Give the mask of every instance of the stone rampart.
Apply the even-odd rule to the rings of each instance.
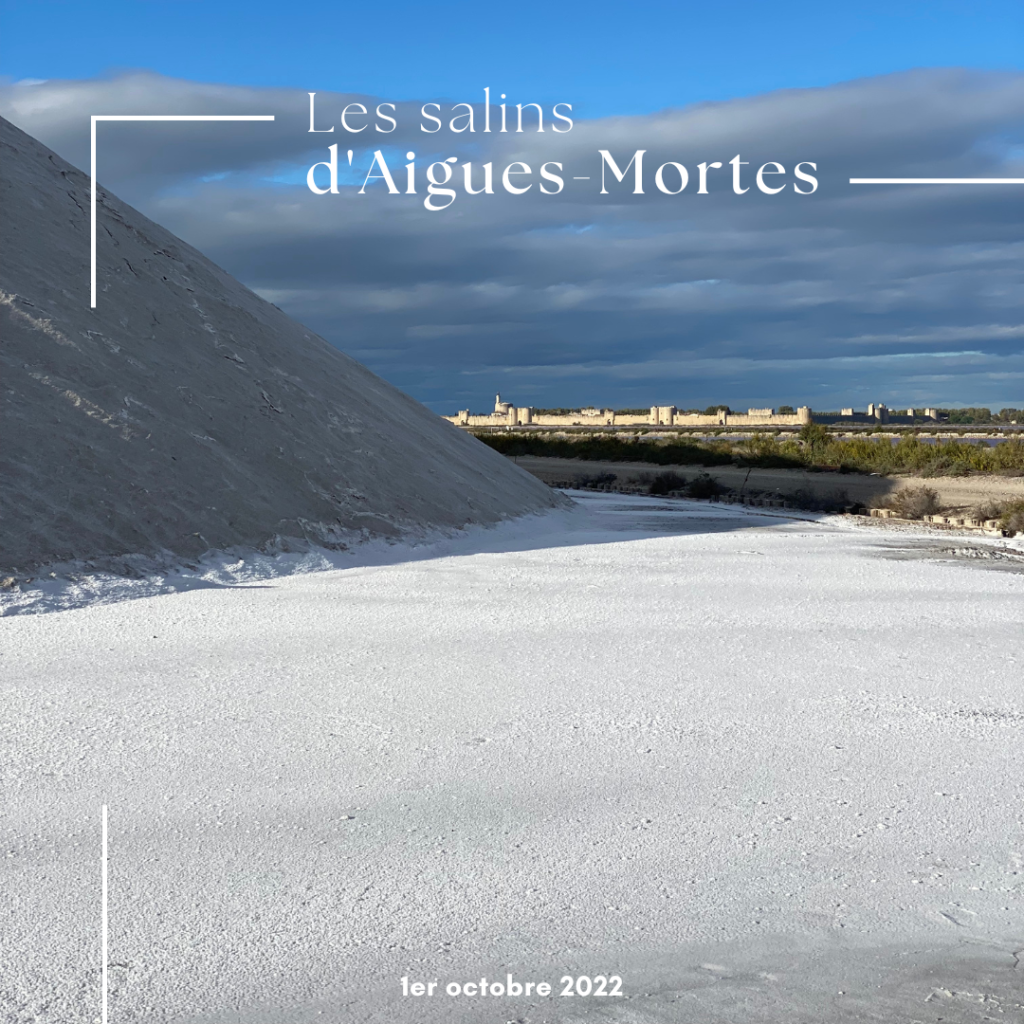
[[[682,413],[673,406],[652,406],[648,414],[620,414],[610,409],[587,408],[559,414],[537,413],[532,407],[516,407],[507,402],[502,402],[499,395],[496,399],[494,412],[484,415],[475,415],[463,409],[456,416],[443,417],[456,425],[465,427],[538,426],[562,427],[575,426],[591,427],[614,426],[622,427],[633,426],[717,427],[730,426],[801,426],[813,421],[810,407],[800,407],[794,414],[781,414],[772,409],[748,409],[746,414],[721,411],[711,415]]]

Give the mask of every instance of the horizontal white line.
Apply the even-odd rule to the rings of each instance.
[[[590,180],[590,178],[588,177],[583,177],[575,176],[573,180]]]
[[[848,180],[852,184],[1024,184],[1024,178],[852,178]]]
[[[93,121],[271,121],[275,120],[275,115],[92,115]]]

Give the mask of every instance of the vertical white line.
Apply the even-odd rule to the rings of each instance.
[[[97,115],[92,115],[91,120],[91,180],[90,195],[91,209],[90,213],[91,221],[91,308],[96,308],[97,302],[97,270],[96,266],[97,252],[97,208],[96,185],[97,135]],[[104,807],[104,824],[106,811]]]
[[[107,805],[102,805],[102,833],[101,876],[102,880],[101,941],[102,964],[101,969],[101,1024],[108,1024],[108,843]]]

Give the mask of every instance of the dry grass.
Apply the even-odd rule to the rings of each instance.
[[[1004,504],[999,517],[1001,528],[1012,536],[1017,534],[1024,533],[1024,500],[1016,500]]]
[[[906,487],[899,490],[889,497],[887,505],[901,517],[909,519],[920,519],[927,515],[935,514],[940,508],[937,492],[931,488],[922,487]]]

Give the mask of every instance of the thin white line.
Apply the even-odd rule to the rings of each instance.
[[[101,943],[102,950],[101,981],[101,1024],[108,1024],[108,836],[107,805],[102,805],[102,852],[101,856],[102,874],[102,882]]]
[[[1024,184],[1024,178],[852,178],[848,180],[852,184],[1004,184]]]
[[[275,115],[93,115],[94,120],[111,121],[271,121],[275,120]]]
[[[96,179],[97,141],[96,126],[99,121],[275,121],[275,115],[91,115],[90,225],[91,233],[91,285],[90,308],[96,308],[97,302],[97,194]]]
[[[91,268],[90,272],[91,288],[91,308],[96,308],[97,278],[97,217],[96,184],[97,140],[97,132],[96,128],[97,118],[94,114],[91,119],[91,161],[90,194],[91,207],[90,212],[91,242]]]

